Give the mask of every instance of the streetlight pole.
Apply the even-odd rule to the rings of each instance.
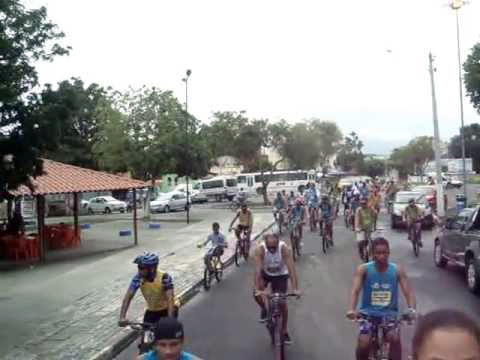
[[[187,224],[189,224],[189,220],[190,216],[189,217],[190,202],[189,179],[189,163],[188,159],[189,155],[189,141],[188,137],[189,133],[188,128],[188,91],[188,80],[191,74],[191,70],[189,68],[186,72],[186,77],[181,80],[185,82],[185,137],[186,141],[185,148],[187,155],[186,163],[187,167],[186,175],[187,201],[187,208],[186,212],[187,216]]]
[[[436,198],[437,208],[437,213],[440,218],[443,218],[445,214],[443,189],[441,171],[440,141],[440,136],[439,131],[437,109],[435,90],[434,79],[433,57],[431,53],[429,53],[429,70],[431,82],[432,102],[433,117],[434,131],[434,144],[435,162],[436,174],[437,194]]]
[[[461,55],[460,50],[460,40],[459,17],[458,12],[465,4],[465,0],[453,0],[449,6],[455,11],[456,19],[457,43],[458,66],[459,80],[460,109],[461,123],[460,137],[461,139],[462,164],[463,170],[463,181],[464,195],[467,203],[467,183],[466,170],[465,147],[464,120],[463,97],[462,71]]]

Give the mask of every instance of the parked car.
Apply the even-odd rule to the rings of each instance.
[[[150,208],[151,212],[168,212],[172,210],[187,210],[187,199],[186,195],[182,192],[171,192],[167,193],[162,193],[154,200],[150,202]]]
[[[433,210],[434,211],[436,211],[437,204],[436,193],[437,189],[436,185],[422,185],[414,187],[410,190],[414,192],[419,192],[425,195],[428,202]],[[444,208],[447,209],[448,202],[448,198],[446,193],[444,191]]]
[[[199,190],[200,186],[199,182],[196,184],[192,184],[189,186],[190,190],[190,202],[193,203],[204,203],[209,201],[205,192]],[[186,193],[186,184],[180,184],[175,187],[174,192],[181,192]]]
[[[392,210],[390,222],[392,230],[393,229],[406,225],[403,218],[404,212],[408,204],[409,199],[414,198],[416,204],[424,211],[424,216],[422,226],[431,228],[434,224],[433,216],[433,212],[431,207],[425,195],[420,192],[406,191],[400,191],[396,193],[395,198],[392,205]]]
[[[108,214],[114,212],[118,212],[122,213],[126,212],[127,204],[124,202],[116,199],[111,196],[101,196],[90,199],[88,206],[88,213],[92,214],[95,213],[104,213]]]
[[[465,275],[468,288],[472,293],[480,293],[480,224],[479,207],[476,208],[468,208],[464,209],[454,217],[447,219],[446,224],[438,236],[434,241],[434,261],[437,267],[444,268],[449,261],[465,269]]]

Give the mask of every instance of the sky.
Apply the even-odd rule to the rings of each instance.
[[[74,76],[88,84],[93,82],[122,91],[130,87],[155,86],[163,90],[172,90],[181,103],[185,102],[185,84],[182,80],[187,69],[193,71],[188,83],[188,110],[198,118],[208,123],[214,111],[245,111],[250,118],[284,119],[293,123],[314,117],[335,122],[345,135],[355,130],[365,144],[365,152],[384,154],[418,136],[433,134],[431,89],[428,68],[428,53],[435,55],[435,76],[440,132],[441,139],[448,140],[458,133],[461,124],[455,13],[444,0],[403,1],[399,0],[298,0],[292,1],[274,0],[135,0],[23,0],[28,7],[46,6],[50,19],[66,33],[64,43],[73,47],[70,56],[56,59],[51,63],[40,63],[37,67],[41,82],[54,84]],[[472,0],[459,11],[462,63],[475,43],[480,42],[480,0]],[[464,93],[465,125],[480,121],[480,117]]]

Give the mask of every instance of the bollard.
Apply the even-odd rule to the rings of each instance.
[[[149,223],[149,229],[159,229],[161,228],[161,224],[159,223]]]
[[[132,235],[132,231],[129,229],[125,230],[120,230],[119,235],[120,236],[130,236]]]
[[[80,227],[82,229],[89,229],[91,228],[91,224],[81,224]]]

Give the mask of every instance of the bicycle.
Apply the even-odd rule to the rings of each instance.
[[[313,233],[316,229],[317,223],[318,222],[317,217],[316,209],[312,207],[310,207],[309,210],[309,219],[310,229]]]
[[[360,313],[354,322],[364,324],[371,329],[371,333],[369,349],[369,360],[390,360],[390,343],[386,339],[387,332],[397,329],[402,323],[406,323],[410,325],[413,323],[410,314],[406,313],[399,316],[373,317]]]
[[[373,256],[372,247],[372,237],[371,239],[372,233],[373,232],[366,230],[359,231],[365,235],[363,245],[361,252],[360,257],[365,263],[369,262],[369,259],[372,254]]]
[[[290,293],[286,294],[277,293],[267,294],[268,302],[268,311],[266,325],[268,331],[271,338],[271,343],[274,348],[274,360],[285,360],[285,343],[283,333],[282,324],[283,316],[282,312],[281,305],[285,304],[286,300],[290,297],[294,297],[299,298],[297,294]]]
[[[154,337],[154,332],[155,324],[150,323],[134,322],[129,321],[126,325],[138,332],[139,341],[138,346],[139,351],[139,355],[149,352],[153,349]]]
[[[410,225],[408,230],[409,232],[409,237],[412,243],[413,251],[415,256],[418,257],[419,255],[420,250],[421,232],[421,223],[422,221],[423,220],[419,219],[414,222],[414,223]]]
[[[327,253],[326,252],[329,247],[333,247],[333,225],[330,220],[330,218],[326,219],[322,219],[321,224],[321,229],[320,234],[322,238],[322,247],[323,253]]]
[[[213,276],[219,282],[222,280],[224,268],[224,264],[222,263],[221,258],[222,249],[214,248],[211,254],[207,254],[205,261],[205,266],[203,279],[203,283],[204,289],[208,291],[210,289]]]
[[[279,233],[280,234],[282,234],[282,227],[285,223],[285,210],[281,209],[279,210],[274,210],[274,217],[278,227]]]
[[[295,261],[301,256],[300,237],[300,231],[299,227],[302,225],[299,222],[298,224],[294,224],[294,228],[292,230],[293,234],[291,238],[291,241],[292,253],[294,261]]]
[[[237,240],[235,249],[234,258],[234,259],[236,266],[240,266],[240,259],[243,255],[243,257],[246,263],[248,260],[250,248],[250,242],[248,238],[247,237],[247,233],[245,229],[242,229],[240,233],[240,240],[241,241]]]

